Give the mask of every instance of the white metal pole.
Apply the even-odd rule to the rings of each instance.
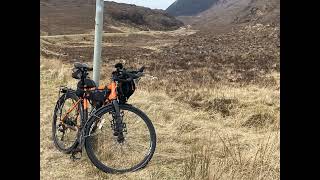
[[[93,69],[93,79],[95,82],[98,87],[99,85],[100,75],[101,57],[102,44],[103,28],[103,16],[104,4],[104,0],[96,0],[96,7],[95,26],[95,31],[94,50]]]

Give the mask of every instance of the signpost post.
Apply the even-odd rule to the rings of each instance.
[[[95,26],[95,31],[94,50],[93,69],[93,79],[95,82],[98,87],[99,85],[100,76],[101,58],[102,45],[103,27],[103,18],[104,4],[104,0],[96,0],[96,7]]]

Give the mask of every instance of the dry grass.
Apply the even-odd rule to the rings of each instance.
[[[103,52],[103,61],[108,63],[102,63],[101,84],[107,84],[115,62],[122,62],[127,67],[147,66],[146,76],[139,82],[138,89],[130,99],[130,103],[144,111],[151,119],[156,129],[157,135],[157,148],[154,156],[149,165],[141,171],[119,175],[106,174],[96,169],[86,156],[77,162],[70,161],[69,156],[61,153],[55,148],[51,139],[51,130],[52,114],[60,84],[75,87],[76,81],[71,76],[72,59],[76,57],[82,61],[87,61],[92,58],[93,49],[83,46],[92,46],[93,37],[89,35],[49,37],[42,38],[41,45],[41,110],[41,150],[41,179],[208,179],[212,180],[217,179],[229,180],[234,179],[280,179],[280,96],[279,53],[276,28],[261,26],[254,26],[247,31],[215,36],[211,34],[205,35],[197,34],[185,37],[188,33],[184,30],[178,30],[174,32],[143,32],[106,34],[104,38],[108,50]],[[174,38],[175,34],[180,34],[180,39]],[[259,47],[259,51],[255,51],[252,46]],[[234,43],[240,39],[242,43]]]
[[[41,144],[41,179],[279,179],[280,170],[279,163],[279,93],[276,87],[261,87],[257,85],[250,85],[242,87],[223,84],[210,88],[205,88],[192,92],[184,91],[185,95],[170,95],[165,90],[152,88],[148,84],[153,82],[152,78],[147,76],[139,82],[138,89],[129,102],[143,110],[153,121],[158,135],[158,145],[154,157],[146,168],[137,172],[120,175],[105,174],[96,169],[86,156],[77,162],[70,160],[69,155],[65,155],[56,150],[51,139],[51,131],[52,113],[57,96],[57,88],[61,85],[75,86],[76,81],[70,78],[71,65],[55,59],[42,59],[40,68],[41,72],[41,136],[40,140]],[[107,83],[111,68],[103,66],[102,70],[104,75],[102,83]],[[194,108],[192,102],[200,104]],[[205,101],[212,102],[207,105]]]
[[[191,154],[185,162],[183,171],[186,179],[279,179],[279,166],[277,163],[277,158],[274,153],[278,151],[279,141],[278,134],[270,135],[262,142],[256,145],[256,147],[250,148],[251,153],[247,153],[249,149],[245,143],[240,141],[238,137],[229,137],[226,133],[224,138],[219,136],[220,142],[223,144],[215,145],[217,144],[194,146]]]

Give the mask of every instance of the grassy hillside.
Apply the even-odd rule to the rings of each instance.
[[[94,30],[95,24],[95,1],[89,0],[81,0],[77,1],[67,0],[40,0],[40,30],[42,35],[78,34],[83,33],[90,33]],[[109,32],[121,32],[118,28],[113,27],[129,27],[141,30],[174,30],[184,25],[183,23],[174,17],[169,15],[165,12],[160,10],[154,10],[147,8],[134,5],[106,1],[104,8],[104,31]]]

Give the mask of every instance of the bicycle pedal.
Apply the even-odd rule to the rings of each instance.
[[[73,161],[81,159],[82,155],[82,150],[75,149],[77,150],[73,151],[70,157],[70,159],[74,160]],[[76,155],[79,154],[79,156]]]
[[[72,161],[79,160],[80,160],[82,156],[82,155],[81,153],[79,157],[76,156],[77,152],[76,154],[71,154],[70,159],[74,160]]]

